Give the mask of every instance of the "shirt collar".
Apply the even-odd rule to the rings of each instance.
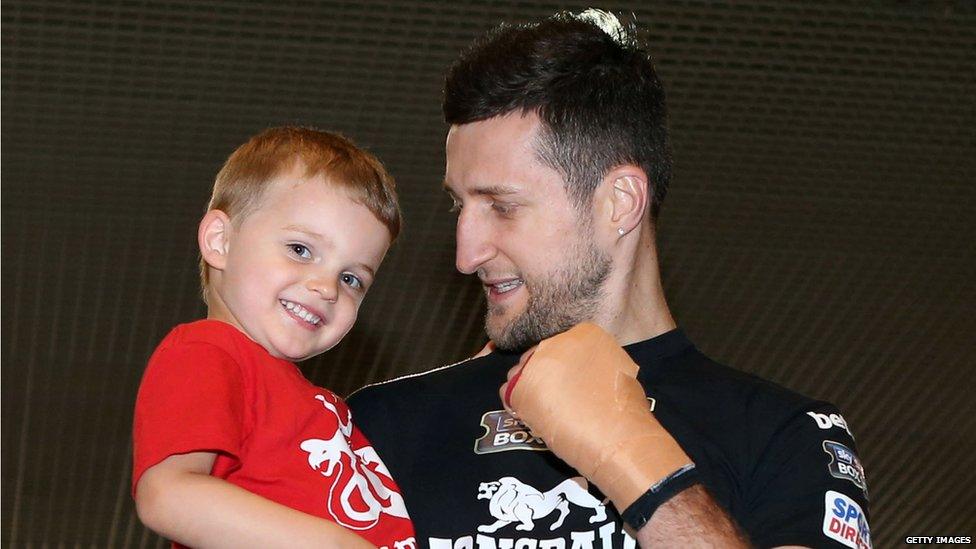
[[[676,328],[658,336],[625,346],[624,348],[635,362],[642,366],[651,363],[657,363],[667,358],[678,354],[694,346],[682,329]]]

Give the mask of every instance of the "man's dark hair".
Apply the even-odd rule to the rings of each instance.
[[[514,112],[537,112],[542,124],[536,147],[540,159],[564,176],[567,192],[578,208],[589,202],[597,185],[611,168],[630,163],[645,170],[652,190],[652,215],[656,219],[671,178],[671,155],[664,90],[644,45],[637,39],[635,29],[622,27],[613,15],[590,9],[582,14],[560,13],[536,23],[497,26],[467,49],[448,71],[443,108],[446,122],[453,125],[475,122]],[[609,25],[599,25],[596,20],[609,21]]]

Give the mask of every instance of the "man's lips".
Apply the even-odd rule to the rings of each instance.
[[[299,321],[308,328],[313,330],[325,324],[324,315],[320,312],[297,302],[291,301],[280,297],[279,302],[289,315]]]
[[[487,291],[489,297],[499,297],[512,292],[523,286],[525,282],[520,278],[507,278],[503,279],[481,280]]]

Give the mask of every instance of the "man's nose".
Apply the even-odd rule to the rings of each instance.
[[[468,213],[462,210],[458,218],[456,230],[456,269],[465,274],[471,274],[496,255],[496,249],[493,244],[490,228],[479,222],[474,212]]]
[[[306,282],[306,288],[310,291],[319,294],[322,299],[329,302],[334,302],[337,300],[338,288],[338,282],[336,277],[320,276],[312,276]]]

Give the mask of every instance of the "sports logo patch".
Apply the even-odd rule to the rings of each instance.
[[[864,512],[856,502],[844,494],[833,491],[827,491],[825,495],[825,512],[823,526],[824,535],[849,547],[857,549],[871,549],[870,529]]]
[[[824,414],[808,410],[807,415],[811,417],[815,422],[820,430],[828,430],[835,427],[843,429],[845,431],[853,438],[853,434],[845,420],[840,414]]]
[[[478,499],[489,500],[489,510],[495,521],[491,524],[478,526],[478,531],[484,533],[493,533],[506,526],[515,523],[515,530],[531,531],[535,526],[533,521],[548,517],[554,513],[559,513],[548,529],[555,530],[561,526],[570,512],[570,502],[579,508],[594,512],[589,520],[590,524],[607,520],[606,507],[586,490],[586,480],[580,477],[565,480],[551,490],[543,492],[522,482],[514,477],[504,477],[492,482],[482,482],[479,486]]]
[[[535,437],[524,423],[510,414],[507,410],[497,410],[487,412],[481,417],[480,425],[485,429],[486,434],[475,440],[474,449],[475,454],[486,454],[514,450],[549,451],[547,447],[541,438]],[[648,397],[650,411],[654,411],[656,403],[654,398]]]
[[[836,478],[846,479],[861,488],[867,498],[867,488],[864,470],[862,465],[858,457],[851,449],[844,445],[835,441],[825,440],[823,443],[823,449],[830,456],[831,460],[828,466],[831,475]]]
[[[474,450],[475,454],[485,454],[513,450],[548,451],[545,443],[539,438],[532,435],[526,425],[505,410],[497,410],[484,413],[479,424],[486,430],[486,434],[475,440]]]

